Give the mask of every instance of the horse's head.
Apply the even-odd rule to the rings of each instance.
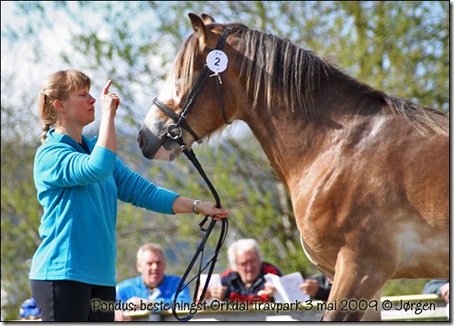
[[[234,109],[241,100],[241,88],[233,81],[237,79],[238,68],[234,68],[233,63],[235,59],[234,40],[233,33],[229,34],[230,29],[226,29],[226,25],[217,24],[212,17],[204,14],[200,17],[190,12],[189,16],[194,32],[186,41],[180,51],[166,85],[152,105],[146,117],[138,136],[138,143],[144,156],[150,159],[157,159],[172,160],[181,152],[179,144],[183,143],[189,148],[196,141],[200,141],[214,132],[224,127],[226,123],[236,119]],[[227,65],[225,72],[219,69],[219,77],[212,73],[213,65]],[[216,49],[220,50],[227,56],[216,57]]]

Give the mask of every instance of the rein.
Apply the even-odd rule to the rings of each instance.
[[[204,299],[220,250],[226,238],[228,227],[228,219],[221,219],[221,229],[215,250],[211,258],[203,265],[204,254],[206,243],[217,221],[212,219],[207,229],[203,228],[209,216],[205,216],[203,220],[199,223],[200,229],[205,233],[177,288],[172,307],[172,312],[175,318],[181,321],[189,321],[196,313],[198,309],[191,309],[185,317],[179,317],[176,311],[177,303],[177,299],[180,293],[194,281],[196,285],[193,297],[193,304]],[[215,76],[217,81],[217,89],[220,101],[222,114],[226,123],[228,123],[222,98],[221,87],[222,82],[219,75],[216,73],[210,75],[211,71],[209,67],[205,64],[199,77],[189,94],[185,104],[181,113],[178,115],[157,98],[152,102],[164,113],[171,118],[174,122],[168,126],[167,132],[167,136],[178,143],[182,151],[193,164],[208,186],[216,202],[216,207],[221,209],[221,204],[219,196],[216,190],[207,176],[192,149],[188,149],[182,138],[182,127],[190,133],[194,137],[195,141],[200,142],[198,136],[190,127],[186,120],[187,115],[190,109],[195,102],[197,94],[203,89],[209,77]],[[227,37],[230,32],[230,28],[225,28],[215,49],[220,50],[224,45]],[[207,277],[200,296],[198,296],[201,274],[208,268]],[[200,258],[197,275],[187,281],[186,280],[193,268],[199,258]],[[205,51],[209,52],[212,50],[205,47]]]

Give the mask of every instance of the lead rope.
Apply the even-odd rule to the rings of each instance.
[[[172,312],[176,319],[180,321],[189,321],[196,313],[198,309],[190,310],[185,317],[179,317],[176,311],[178,295],[196,279],[193,303],[203,300],[205,296],[217,259],[220,250],[226,238],[228,227],[228,220],[225,218],[221,219],[221,228],[218,241],[214,252],[212,256],[203,267],[203,258],[206,243],[217,221],[212,218],[207,229],[202,228],[210,216],[206,216],[199,224],[200,228],[205,234],[185,272],[177,288],[172,307]],[[185,120],[188,113],[195,101],[196,96],[204,86],[209,77],[216,76],[218,93],[221,103],[221,109],[225,122],[229,125],[226,115],[222,98],[221,87],[222,82],[220,76],[216,73],[213,75],[209,76],[209,68],[205,65],[196,83],[191,91],[179,117],[175,114],[157,99],[153,101],[161,110],[174,120],[175,124],[169,126],[167,135],[179,144],[182,151],[194,165],[208,186],[216,202],[216,207],[221,208],[220,197],[198,161],[192,149],[188,150],[182,139],[181,129],[180,127],[183,123],[197,142],[199,137],[198,137],[187,124]],[[220,49],[223,47],[227,37],[230,32],[230,28],[225,28],[217,44],[216,49]],[[186,282],[188,276],[196,262],[200,255],[200,262],[197,275],[190,280]],[[209,266],[207,277],[200,296],[198,296],[201,275]]]
[[[197,311],[196,309],[183,317],[178,316],[176,309],[177,303],[178,295],[196,279],[196,283],[193,298],[193,302],[202,301],[205,296],[220,250],[226,238],[228,227],[228,220],[225,218],[221,220],[221,229],[215,251],[213,255],[203,267],[203,257],[206,243],[217,221],[212,219],[207,229],[202,228],[210,216],[206,216],[199,224],[201,230],[205,232],[205,234],[198,247],[179,284],[176,291],[172,307],[172,312],[175,318],[181,321],[189,321],[194,316]],[[216,207],[221,209],[221,204],[219,196],[217,192],[197,159],[195,154],[192,149],[189,151],[181,139],[178,141],[183,152],[193,164],[207,184],[216,202]],[[200,255],[200,263],[198,273],[193,278],[186,282],[188,276],[196,262]],[[209,266],[207,277],[200,296],[198,295],[200,284],[200,279],[202,272]]]

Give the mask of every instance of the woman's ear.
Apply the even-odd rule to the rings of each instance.
[[[63,101],[62,101],[58,99],[57,99],[53,101],[53,106],[59,111],[63,111],[64,108]]]

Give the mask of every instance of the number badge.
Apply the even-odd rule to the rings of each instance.
[[[226,54],[223,51],[219,50],[213,50],[208,54],[206,62],[208,67],[212,72],[216,73],[220,73],[226,70],[228,62],[228,58]]]

